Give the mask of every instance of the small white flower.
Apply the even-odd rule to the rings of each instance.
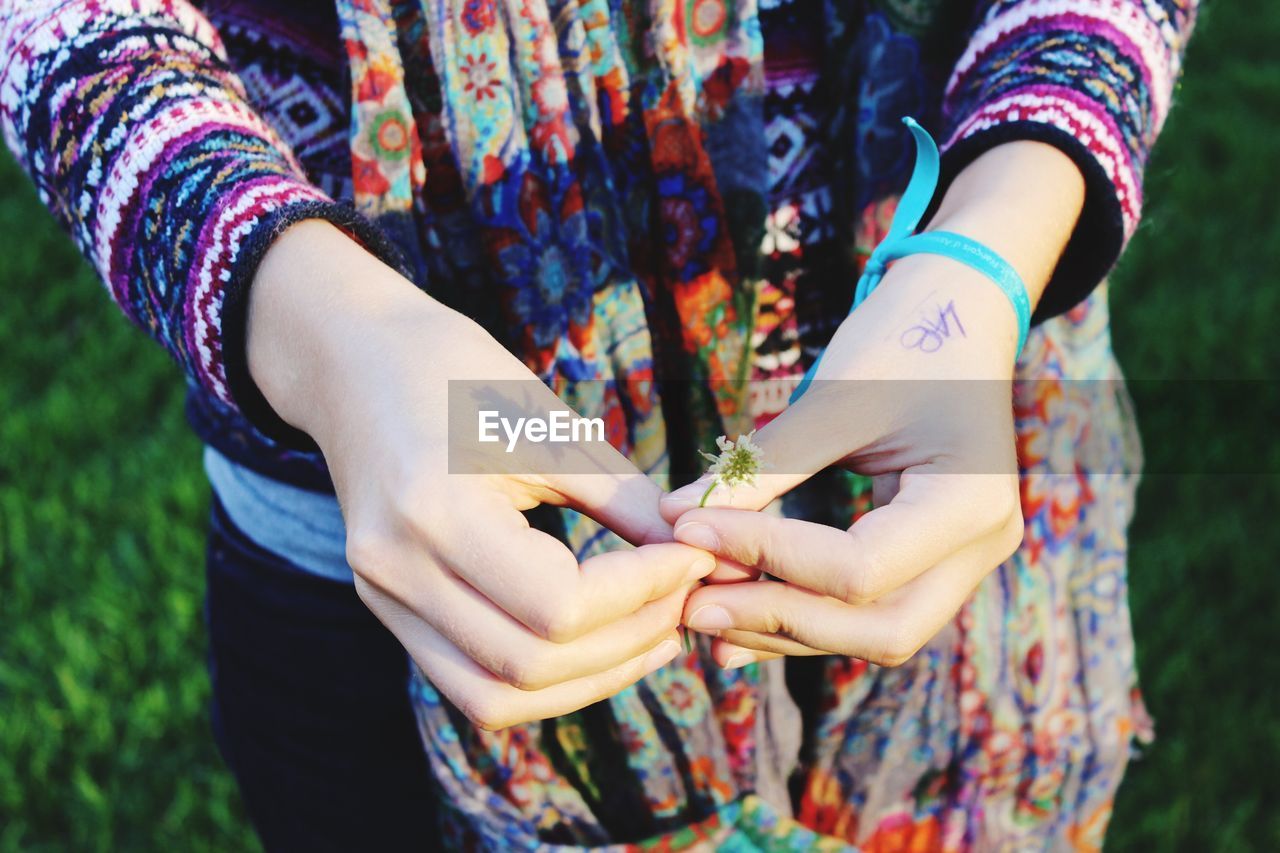
[[[716,441],[721,453],[712,454],[699,450],[700,454],[711,463],[706,473],[712,475],[712,479],[698,506],[704,506],[712,491],[718,486],[725,486],[731,490],[738,485],[756,486],[756,475],[767,465],[763,460],[763,450],[752,441],[756,431],[754,430],[743,436],[739,436],[736,442],[722,435]]]

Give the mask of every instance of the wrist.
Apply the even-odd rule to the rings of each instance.
[[[852,322],[861,314],[874,327],[863,332],[863,337],[873,333],[884,359],[876,359],[885,366],[883,378],[1006,378],[1012,374],[1021,329],[1016,313],[1003,291],[983,274],[955,260],[934,254],[915,254],[894,262],[862,308],[849,316]]]
[[[280,419],[320,441],[331,399],[343,395],[333,387],[343,383],[354,351],[375,338],[388,319],[443,308],[337,228],[322,220],[304,220],[289,228],[275,240],[258,267],[249,294],[246,334],[246,353],[250,375]]]
[[[1077,224],[1085,199],[1084,178],[1073,161],[1055,147],[1034,141],[1019,141],[996,146],[978,157],[956,176],[926,230],[948,231],[972,238],[998,254],[1016,270],[1023,281],[1033,308],[1037,305]]]

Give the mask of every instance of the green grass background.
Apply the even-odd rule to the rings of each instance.
[[[180,415],[181,383],[161,352],[121,319],[10,160],[0,156],[0,848],[245,848],[254,844],[232,782],[215,753],[208,728],[201,614],[203,525],[208,501],[197,446]],[[1280,632],[1275,630],[1280,594],[1280,487],[1275,476],[1159,476],[1145,479],[1132,539],[1132,604],[1144,685],[1160,738],[1132,768],[1120,793],[1108,845],[1114,850],[1268,850],[1280,848]],[[1280,310],[1280,218],[1280,7],[1271,0],[1207,1],[1172,118],[1149,170],[1147,220],[1113,280],[1116,347],[1131,378],[1274,378],[1280,364],[1275,332]],[[1243,393],[1189,419],[1168,405],[1139,416],[1146,446],[1156,456],[1247,453],[1269,441],[1270,471],[1278,471],[1268,424],[1243,426],[1256,401]]]

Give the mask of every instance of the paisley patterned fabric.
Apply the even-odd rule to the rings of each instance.
[[[1105,289],[1099,289],[1084,305],[1033,330],[1018,366],[1015,400],[1026,536],[1018,552],[982,583],[951,624],[904,666],[890,671],[848,659],[825,659],[820,668],[817,707],[799,773],[803,785],[796,816],[808,827],[858,841],[865,850],[957,850],[1100,849],[1113,798],[1135,739],[1147,741],[1153,732],[1136,687],[1125,578],[1126,534],[1140,460],[1132,419],[1108,339]]]
[[[477,227],[480,264],[503,298],[496,329],[527,365],[574,405],[611,425],[611,439],[652,475],[664,476],[672,453],[769,420],[844,312],[860,260],[882,235],[911,162],[896,122],[903,113],[930,114],[930,72],[919,43],[946,23],[934,3],[901,3],[861,16],[803,0],[778,0],[759,10],[752,0],[653,1],[646,5],[502,0],[339,4],[355,85],[353,158],[371,191],[356,200],[374,218],[410,209],[399,189],[409,186],[427,223],[435,216],[417,155],[409,146],[377,161],[372,140],[422,126],[444,130],[433,146],[454,155],[449,168]],[[418,672],[413,693],[427,750],[443,789],[450,842],[506,849],[609,845],[628,840],[667,849],[741,845],[745,850],[859,844],[869,849],[949,849],[1098,844],[1132,734],[1146,731],[1136,694],[1123,585],[1124,531],[1133,496],[1126,420],[1116,398],[1073,397],[1055,377],[1117,379],[1106,336],[1104,293],[1099,291],[1074,313],[1041,326],[1023,356],[1018,376],[1030,379],[1017,399],[1029,536],[1020,553],[985,583],[952,625],[907,666],[890,671],[835,657],[792,677],[807,684],[810,707],[797,707],[780,662],[723,672],[702,646],[601,705],[557,719],[489,734],[472,729]],[[870,504],[865,481],[832,474],[787,496],[782,511],[846,525]],[[582,558],[620,544],[589,521],[567,513],[562,532]],[[1048,462],[1086,441],[1101,442],[1100,468],[1063,481]],[[391,72],[402,51],[418,58],[413,81]],[[441,298],[463,299],[446,280],[427,284]],[[621,329],[631,344],[624,350],[606,342]],[[665,431],[676,421],[687,430],[678,442]],[[746,841],[773,826],[770,843]]]

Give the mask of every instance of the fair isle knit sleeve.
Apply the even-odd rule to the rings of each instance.
[[[230,69],[217,32],[201,13],[185,0],[0,0],[0,116],[6,143],[35,184],[40,196],[97,270],[109,294],[130,319],[164,346],[197,384],[244,414],[267,434],[295,441],[299,436],[277,419],[249,376],[244,350],[247,285],[273,237],[305,217],[327,219],[367,244],[385,249],[376,233],[347,206],[337,204],[307,181],[296,158],[246,102],[243,87]]]
[[[985,150],[1007,141],[1030,138],[1052,144],[1073,158],[1086,178],[1086,203],[1081,219],[1036,312],[1037,321],[1063,313],[1084,299],[1112,267],[1137,226],[1142,210],[1144,165],[1169,110],[1184,50],[1194,23],[1198,0],[988,0],[947,85],[944,102],[944,172],[951,177]]]

